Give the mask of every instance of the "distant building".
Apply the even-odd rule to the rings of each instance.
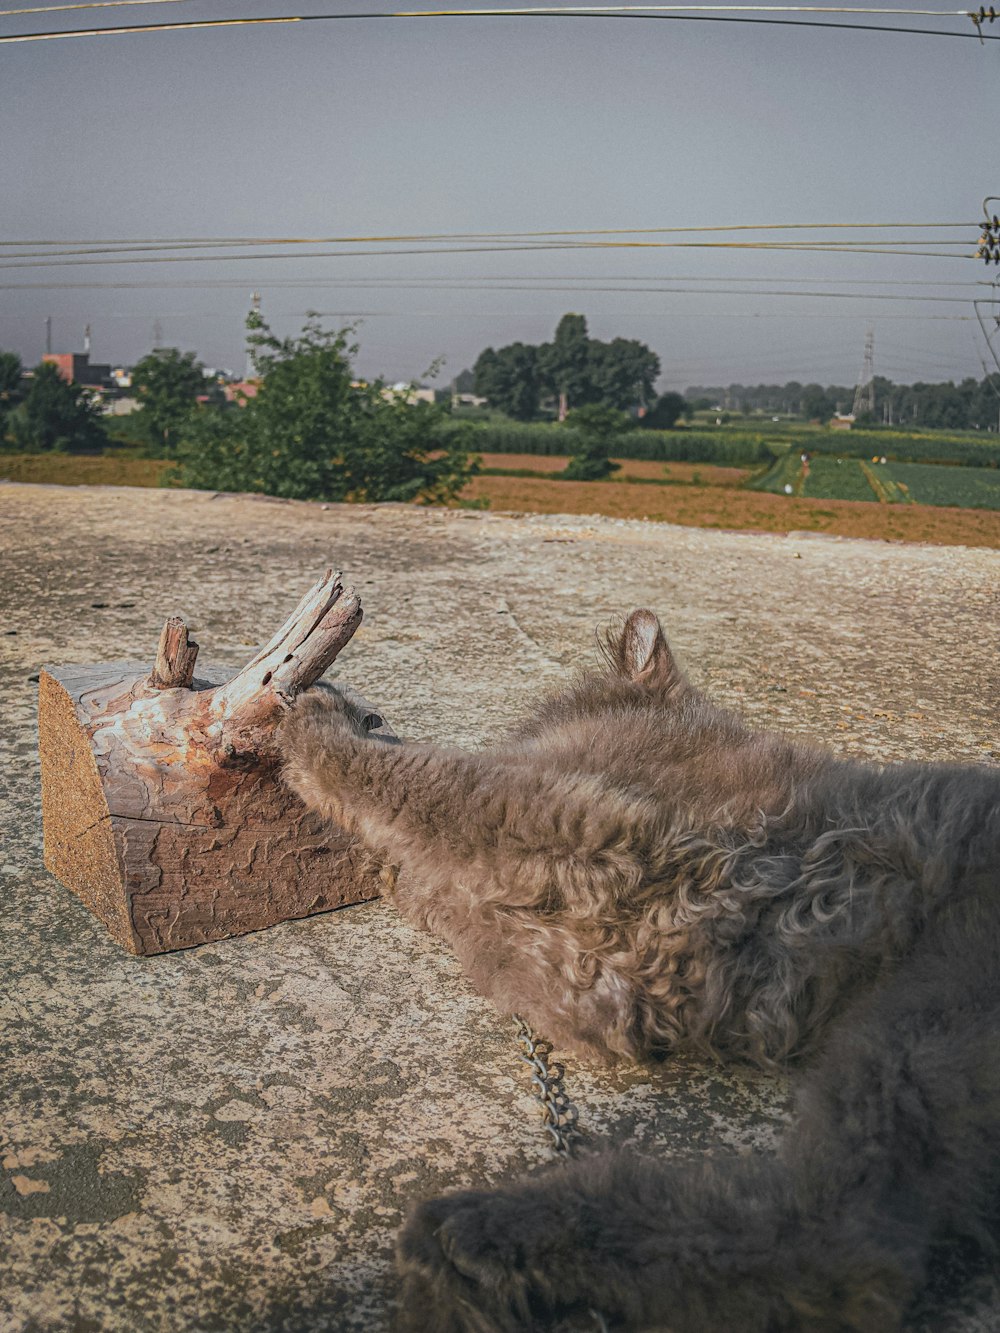
[[[60,376],[68,383],[100,392],[116,387],[110,364],[91,363],[89,353],[47,353],[43,355],[43,362],[55,365]]]
[[[259,391],[261,381],[257,379],[246,379],[221,385],[226,402],[241,404],[248,400],[256,397]]]
[[[390,386],[384,387],[381,391],[381,396],[390,401],[401,400],[411,405],[420,402],[427,402],[432,404],[436,401],[435,396],[435,391],[431,388],[413,383],[400,381]]]
[[[138,399],[130,396],[108,398],[101,407],[105,415],[116,417],[126,416],[139,409],[141,405]]]
[[[829,428],[839,430],[851,430],[856,417],[852,414],[845,414],[837,413],[829,420]]]

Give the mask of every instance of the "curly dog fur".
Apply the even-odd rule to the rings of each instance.
[[[408,919],[447,939],[476,986],[505,1011],[522,1013],[556,1043],[595,1057],[636,1060],[680,1048],[772,1069],[803,1060],[795,1120],[777,1154],[682,1165],[610,1155],[561,1168],[507,1189],[457,1194],[425,1203],[412,1216],[398,1244],[407,1327],[469,1333],[546,1327],[565,1316],[598,1308],[612,1326],[689,1333],[774,1333],[778,1330],[892,1330],[923,1281],[930,1247],[946,1232],[983,1236],[1000,1173],[1000,776],[996,769],[922,764],[879,766],[848,760],[753,729],[697,692],[680,672],[653,613],[639,610],[606,639],[606,666],[543,705],[515,734],[481,754],[387,741],[368,734],[372,721],[330,688],[303,695],[281,730],[286,779],[305,802],[349,829],[401,867],[393,901]]]

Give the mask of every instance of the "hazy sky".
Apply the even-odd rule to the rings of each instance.
[[[364,236],[828,222],[973,222],[985,194],[1000,193],[996,128],[1000,43],[817,29],[635,20],[493,17],[315,23],[0,45],[0,241],[37,241],[204,237]],[[275,330],[292,333],[309,308],[328,313],[331,325],[360,318],[361,372],[417,378],[435,358],[445,357],[443,379],[472,363],[484,345],[547,340],[565,310],[584,312],[594,337],[640,337],[662,358],[662,385],[797,380],[854,383],[861,368],[866,327],[875,325],[876,370],[900,381],[981,375],[984,350],[971,306],[973,284],[997,272],[967,259],[732,250],[589,248],[496,253],[378,254],[172,263],[0,268],[0,343],[33,364],[44,350],[44,320],[51,314],[54,350],[79,350],[90,322],[95,360],[134,361],[150,349],[158,321],[163,345],[193,349],[209,366],[242,367],[243,321],[254,287]],[[0,18],[0,33],[215,17],[358,11],[359,0],[188,0],[184,3]],[[770,287],[861,293],[862,300],[728,294],[749,278]],[[643,284],[708,286],[723,294],[543,289]],[[971,254],[976,231],[939,232],[955,256]],[[954,303],[875,300],[875,294],[961,298]],[[0,250],[0,265],[26,264],[9,245]],[[457,284],[448,290],[406,286],[431,279]],[[919,235],[888,232],[881,243]]]

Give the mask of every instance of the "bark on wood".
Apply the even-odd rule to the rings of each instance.
[[[189,641],[187,627],[179,617],[171,617],[167,621],[162,632],[155,664],[150,677],[150,685],[159,689],[175,687],[191,688],[199,646],[195,641]]]
[[[179,618],[167,621],[152,673],[135,663],[45,669],[40,676],[39,722],[46,866],[104,922],[116,940],[133,953],[148,954],[186,947],[373,897],[391,880],[392,870],[342,832],[318,822],[280,782],[272,732],[288,704],[326,670],[361,622],[359,597],[330,572],[312,588],[272,640],[233,679],[192,679],[197,649]]]

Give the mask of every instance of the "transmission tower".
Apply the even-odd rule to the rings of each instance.
[[[154,350],[159,350],[161,346],[163,338],[163,329],[160,321],[158,318],[154,321],[153,328],[153,346]]]
[[[851,414],[856,418],[865,413],[875,414],[874,358],[874,327],[868,327],[865,342],[864,367],[860,381],[856,388]]]

